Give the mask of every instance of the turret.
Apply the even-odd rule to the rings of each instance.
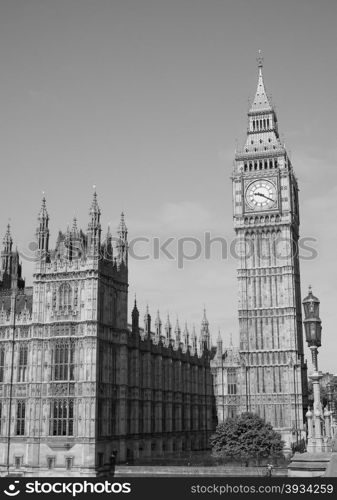
[[[198,353],[198,346],[197,335],[195,325],[193,325],[192,334],[192,348],[193,354],[197,355]]]
[[[177,346],[179,346],[181,342],[181,330],[179,324],[178,318],[177,318],[175,327],[174,331],[175,335],[175,339],[177,344]]]
[[[3,249],[1,253],[1,258],[2,262],[1,269],[3,273],[11,274],[12,264],[12,251],[13,241],[11,236],[10,227],[10,223],[9,225],[8,223],[7,228],[5,235],[3,239]]]
[[[209,323],[206,316],[206,310],[204,307],[204,311],[202,320],[201,324],[200,341],[200,351],[201,353],[206,349],[210,350],[210,340]]]
[[[73,220],[71,232],[70,236],[71,244],[71,257],[72,259],[76,259],[82,256],[83,252],[83,250],[81,238],[81,234],[78,228],[77,223],[77,218],[75,217],[74,216]]]
[[[161,339],[162,333],[162,322],[160,318],[160,314],[158,309],[157,312],[157,314],[155,322],[155,334],[158,341]]]
[[[139,333],[139,312],[137,307],[136,298],[134,302],[134,307],[132,311],[132,333],[135,334]]]
[[[22,278],[22,267],[19,258],[19,254],[17,249],[13,252],[13,242],[10,229],[10,225],[8,223],[6,233],[3,239],[3,249],[1,253],[1,261],[0,284],[0,288],[4,289],[8,289],[15,288],[23,289],[25,285],[25,282]]]
[[[94,191],[93,198],[89,213],[90,218],[87,231],[88,249],[88,253],[93,257],[100,258],[101,238],[101,229],[100,218],[101,212],[98,205],[97,198],[97,194],[95,189]]]
[[[120,222],[117,233],[118,234],[118,238],[116,246],[117,250],[117,262],[120,267],[122,265],[127,266],[128,262],[128,245],[127,236],[128,232],[126,227],[124,214],[122,211]]]
[[[191,349],[190,337],[187,325],[187,323],[185,323],[185,326],[183,334],[184,341],[186,349]]]
[[[66,229],[64,244],[65,244],[65,256],[68,261],[72,260],[72,241],[70,229],[68,223],[67,227],[67,231]]]
[[[49,261],[49,226],[48,228],[49,220],[49,216],[46,207],[46,201],[45,197],[43,197],[40,211],[38,215],[38,226],[36,230],[37,248],[37,259],[44,261]]]
[[[112,240],[112,236],[110,228],[110,225],[108,225],[108,229],[107,232],[103,245],[103,254],[105,259],[112,263],[113,261],[113,255]]]
[[[219,331],[217,341],[217,354],[220,358],[222,356],[223,350],[223,342],[221,334],[219,329]]]
[[[165,325],[165,334],[167,339],[169,340],[171,337],[171,331],[172,329],[170,321],[169,314],[167,314],[167,319]]]
[[[151,317],[149,313],[149,308],[147,304],[146,311],[144,318],[144,329],[146,336],[151,336]]]

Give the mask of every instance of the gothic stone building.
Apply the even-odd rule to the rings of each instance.
[[[8,228],[1,253],[0,304],[0,474],[95,476],[108,461],[112,452],[117,451],[118,461],[165,455],[173,452],[205,449],[214,424],[208,324],[203,324],[199,346],[195,334],[190,337],[187,327],[182,335],[178,326],[173,333],[169,320],[162,331],[159,315],[152,333],[150,314],[146,312],[144,329],[139,327],[139,315],[136,305],[133,311],[131,330],[127,322],[128,300],[128,254],[127,231],[123,214],[119,225],[117,242],[113,249],[110,230],[101,242],[100,210],[94,192],[88,228],[85,233],[78,229],[75,219],[71,229],[59,233],[55,250],[49,248],[49,219],[44,198],[38,218],[36,264],[32,287],[26,287],[22,278],[18,252],[12,251],[13,242]]]
[[[216,403],[217,421],[222,422],[229,418],[234,418],[239,415],[240,411],[239,373],[240,361],[239,348],[233,345],[231,338],[229,346],[223,346],[223,341],[219,331],[216,348],[216,352],[211,361],[211,368],[213,379],[214,391],[214,395]]]
[[[258,81],[256,93],[248,114],[248,125],[247,138],[242,151],[237,151],[232,175],[233,193],[233,214],[236,237],[240,246],[238,270],[239,305],[240,366],[238,370],[240,399],[240,412],[247,411],[257,412],[280,431],[288,449],[294,440],[302,436],[304,431],[304,411],[306,404],[306,365],[304,359],[301,308],[300,275],[298,248],[299,230],[299,213],[298,186],[293,167],[285,148],[280,140],[276,113],[265,90],[262,68],[262,58],[258,57]]]

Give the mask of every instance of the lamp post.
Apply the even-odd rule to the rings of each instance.
[[[307,448],[307,452],[323,452],[323,446],[322,425],[323,415],[320,397],[320,381],[322,374],[318,369],[318,349],[321,345],[321,321],[319,317],[319,307],[320,301],[312,293],[311,285],[309,287],[309,292],[307,297],[303,300],[304,314],[305,317],[304,322],[306,340],[311,351],[312,359],[312,366],[313,370],[309,377],[312,381],[313,387],[313,396],[314,400],[313,407],[313,413],[309,410],[307,414],[307,418],[309,430]]]

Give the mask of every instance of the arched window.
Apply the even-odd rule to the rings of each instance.
[[[74,410],[74,401],[71,399],[58,399],[52,401],[50,411],[51,416],[50,421],[50,435],[59,436],[73,436]]]
[[[27,365],[28,353],[28,345],[24,344],[20,346],[19,352],[19,356],[18,377],[18,382],[25,382],[26,380]]]
[[[53,351],[52,362],[52,381],[69,381],[74,380],[74,370],[75,364],[74,362],[75,346],[73,342],[63,341],[65,342],[57,342],[54,347]]]
[[[4,378],[5,362],[5,351],[4,347],[1,347],[0,350],[0,382],[4,382]]]
[[[16,431],[16,435],[24,435],[25,433],[25,414],[26,412],[25,401],[19,400],[17,404],[17,410]]]
[[[72,289],[70,284],[68,283],[63,283],[59,288],[58,299],[59,297],[58,306],[59,304],[59,309],[64,309],[73,307],[72,306]]]
[[[235,395],[237,392],[237,376],[236,369],[234,368],[228,368],[227,377],[228,386],[227,389],[227,393],[230,395]]]

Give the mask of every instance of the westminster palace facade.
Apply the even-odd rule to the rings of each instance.
[[[14,250],[9,226],[4,239],[1,255],[0,300],[0,474],[94,476],[108,463],[112,453],[122,462],[151,457],[161,457],[175,452],[205,449],[215,424],[213,389],[210,368],[210,339],[208,322],[204,314],[199,338],[186,327],[182,332],[178,323],[173,329],[169,317],[163,326],[158,312],[153,329],[150,314],[146,311],[143,328],[139,324],[139,313],[135,302],[132,314],[132,325],[128,326],[128,250],[127,229],[122,215],[114,248],[110,228],[103,241],[101,233],[100,211],[95,191],[90,209],[87,232],[80,231],[75,219],[72,227],[58,234],[56,248],[51,251],[49,243],[49,219],[45,198],[38,216],[36,264],[32,287],[25,287],[18,252]]]

